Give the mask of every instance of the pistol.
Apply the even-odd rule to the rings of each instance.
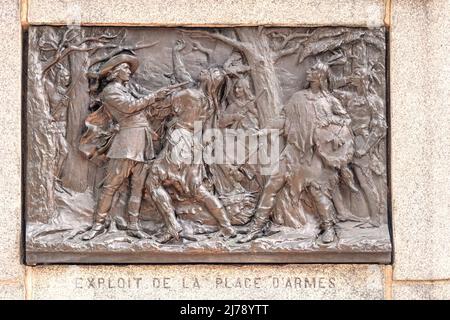
[[[185,81],[183,82],[167,86],[159,90],[168,90],[167,96],[168,95],[177,89],[182,87],[190,83],[190,81]]]

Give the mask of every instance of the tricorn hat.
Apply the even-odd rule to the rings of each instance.
[[[134,56],[130,54],[123,53],[115,56],[111,58],[106,62],[103,64],[99,71],[99,77],[103,77],[107,76],[110,71],[114,68],[122,63],[127,63],[130,67],[131,72],[134,73],[137,69],[139,65],[139,63],[138,59]]]

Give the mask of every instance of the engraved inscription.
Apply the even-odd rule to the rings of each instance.
[[[75,289],[93,290],[138,289],[200,289],[204,288],[217,289],[294,289],[332,289],[336,288],[336,279],[333,277],[286,277],[273,276],[264,278],[258,277],[235,277],[231,278],[225,277],[217,277],[210,279],[201,279],[197,277],[184,277],[180,278],[164,277],[147,278],[139,277],[79,277],[75,278]]]

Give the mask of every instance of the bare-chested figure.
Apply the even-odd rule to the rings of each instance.
[[[202,151],[193,149],[202,147],[200,141],[195,141],[194,130],[195,122],[207,123],[218,106],[216,99],[225,79],[225,74],[220,68],[210,68],[201,71],[198,85],[179,91],[172,96],[173,119],[168,126],[164,147],[152,165],[146,182],[146,186],[158,210],[162,215],[166,225],[166,230],[157,238],[158,242],[164,243],[174,239],[179,239],[182,228],[177,220],[172,200],[166,188],[170,187],[183,196],[191,198],[204,206],[217,221],[220,228],[220,234],[226,237],[235,237],[236,233],[230,223],[227,213],[218,198],[207,189],[203,182],[205,171],[202,161],[194,161],[194,153]],[[178,82],[189,81],[194,84],[193,79],[184,66],[179,53],[186,45],[179,39],[173,49],[174,76]]]
[[[250,87],[250,81],[246,78],[240,78],[234,83],[231,102],[221,113],[218,118],[218,127],[222,129],[231,129],[236,130],[250,134],[257,134],[259,127],[258,111],[256,107],[255,98],[252,93]],[[228,164],[220,165],[221,172],[215,182],[216,188],[219,194],[247,191],[259,191],[262,184],[262,179],[259,173],[258,168],[255,164],[249,164],[250,153],[256,152],[245,143],[242,149],[245,150],[245,160],[243,164]],[[231,131],[231,134],[235,134],[235,131]]]

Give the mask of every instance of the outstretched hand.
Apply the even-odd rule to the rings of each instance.
[[[155,97],[157,100],[161,100],[165,98],[171,91],[169,88],[162,88],[158,90],[155,93]]]
[[[175,42],[174,50],[176,51],[180,51],[184,49],[186,45],[185,41],[181,39],[180,39]]]

